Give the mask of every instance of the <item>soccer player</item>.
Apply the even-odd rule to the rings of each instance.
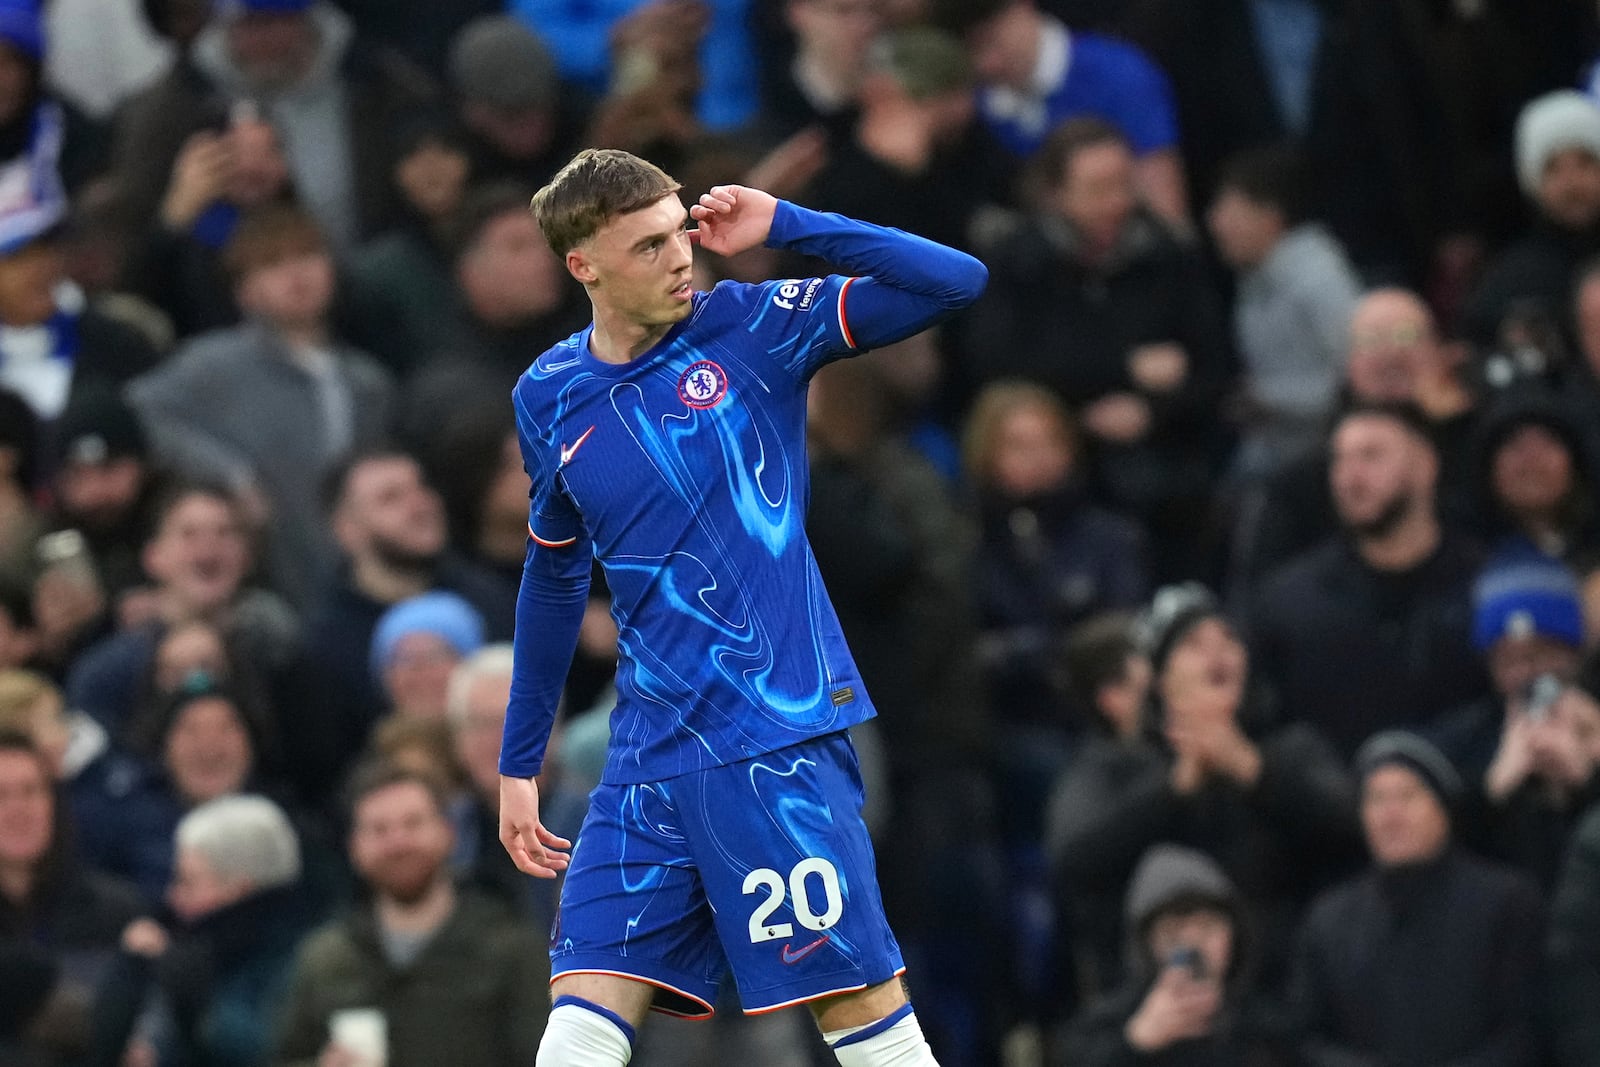
[[[716,186],[686,212],[676,182],[654,165],[620,150],[584,150],[533,198],[542,233],[593,302],[593,325],[542,353],[513,391],[524,463],[532,480],[529,545],[517,608],[514,674],[501,754],[501,839],[523,872],[551,878],[568,865],[568,844],[540,824],[536,781],[586,603],[591,559],[599,558],[612,594],[621,655],[607,764],[571,858],[551,946],[554,1006],[538,1057],[538,1067],[620,1067],[630,1060],[633,1035],[649,1010],[707,1018],[722,974],[731,965],[746,1013],[806,1003],[845,1067],[924,1067],[935,1064],[902,986],[903,960],[883,913],[870,840],[860,817],[862,786],[847,728],[874,715],[804,534],[809,482],[805,438],[807,381],[824,363],[915,334],[977,298],[988,276],[978,260],[915,236],[801,208],[750,187]],[[764,244],[817,256],[852,273],[754,285],[724,282],[707,294],[690,286],[694,243],[727,256]]]

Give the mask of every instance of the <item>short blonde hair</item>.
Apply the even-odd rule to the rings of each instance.
[[[993,463],[1000,431],[1006,420],[1015,412],[1031,408],[1042,411],[1058,426],[1064,443],[1070,450],[1076,448],[1076,426],[1068,408],[1055,392],[1037,383],[1020,379],[1000,379],[982,388],[967,417],[962,439],[963,466],[969,483],[975,490],[987,487],[991,481]]]
[[[616,149],[584,149],[570,161],[532,198],[531,209],[550,247],[559,258],[595,234],[612,219],[650,206],[662,198],[680,191],[681,185],[658,166],[628,152]]]
[[[22,669],[0,670],[0,731],[23,733],[31,736],[35,725],[31,719],[43,699],[52,697],[59,701],[61,697],[59,689],[45,676],[36,672]]]

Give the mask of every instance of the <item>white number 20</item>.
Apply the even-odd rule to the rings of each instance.
[[[815,931],[824,930],[836,924],[843,912],[844,904],[837,871],[832,863],[820,857],[811,857],[798,862],[788,875],[787,890],[792,899],[795,917],[804,928]],[[785,881],[778,871],[767,867],[750,871],[743,884],[743,893],[747,896],[765,888],[768,898],[756,908],[749,921],[750,941],[756,943],[793,936],[793,925],[786,922],[768,924],[768,920],[782,906],[785,895]],[[806,878],[814,874],[820,878],[826,909],[819,914],[812,909]]]

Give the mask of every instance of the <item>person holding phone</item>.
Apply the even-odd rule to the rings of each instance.
[[[1087,1008],[1069,1024],[1051,1062],[1076,1067],[1148,1063],[1198,1065],[1247,1063],[1269,1065],[1292,1063],[1292,1042],[1284,1013],[1275,1010],[1248,980],[1246,922],[1241,899],[1220,866],[1204,852],[1172,844],[1159,844],[1146,851],[1136,871],[1125,902],[1131,956],[1129,977],[1122,990]]]

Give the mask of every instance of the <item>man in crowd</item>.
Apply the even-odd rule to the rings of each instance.
[[[303,944],[290,985],[275,1062],[285,1067],[351,1062],[356,1049],[340,1043],[349,1011],[380,1012],[386,1030],[389,1067],[496,1067],[533,1062],[548,1010],[548,960],[540,936],[497,904],[456,891],[447,865],[454,841],[444,799],[434,782],[413,772],[378,765],[357,776],[352,788],[349,858],[367,891],[367,903],[314,934]]]
[[[1331,439],[1330,485],[1341,527],[1340,534],[1294,558],[1266,580],[1252,623],[1252,651],[1261,672],[1278,690],[1284,715],[1318,727],[1346,757],[1378,729],[1424,723],[1483,694],[1488,683],[1471,643],[1470,586],[1479,565],[1475,548],[1440,524],[1436,504],[1440,458],[1425,421],[1411,406],[1365,405],[1352,408],[1337,421]]]

